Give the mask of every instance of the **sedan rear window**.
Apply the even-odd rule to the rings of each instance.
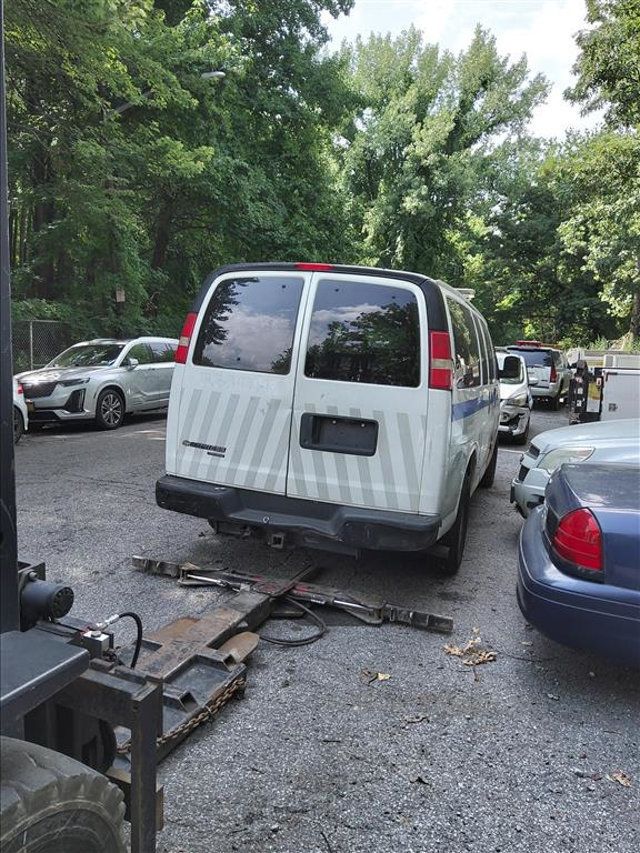
[[[193,361],[196,365],[266,373],[289,374],[293,340],[299,304],[304,282],[302,278],[279,276],[249,277],[223,280],[216,288],[207,307],[194,351]]]

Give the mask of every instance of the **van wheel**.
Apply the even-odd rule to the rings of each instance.
[[[123,836],[124,803],[122,793],[101,774],[62,754],[33,743],[3,737],[0,742],[1,756],[1,827],[0,848],[3,853],[115,853],[124,853],[127,849]]]
[[[114,389],[108,388],[101,392],[96,403],[96,412],[95,419],[99,428],[106,430],[112,430],[120,427],[123,422],[125,413],[125,404],[124,399],[120,393]]]
[[[488,466],[484,473],[482,478],[479,483],[479,486],[483,488],[488,488],[492,487],[494,483],[497,464],[498,450],[498,443],[496,439],[491,459]]]
[[[467,536],[470,498],[470,472],[468,471],[463,482],[457,515],[453,526],[441,541],[448,547],[448,556],[440,561],[440,569],[442,574],[453,575],[459,570],[461,563]]]

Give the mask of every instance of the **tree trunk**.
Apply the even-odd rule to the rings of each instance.
[[[171,214],[171,201],[162,201],[156,222],[155,237],[151,265],[153,269],[161,269],[164,267],[170,238]]]
[[[633,344],[640,336],[640,284],[638,284],[633,297],[632,309],[630,321],[630,333]],[[639,277],[640,275],[640,261],[638,267]]]
[[[54,200],[47,196],[51,179],[48,154],[44,153],[42,156],[33,158],[32,177],[34,191],[41,199],[35,203],[33,214],[33,234],[34,238],[52,222],[55,214]],[[35,270],[36,274],[34,283],[35,295],[44,298],[49,297],[54,277],[54,268],[53,259],[49,256],[42,259],[37,265]],[[39,246],[37,251],[42,252]]]

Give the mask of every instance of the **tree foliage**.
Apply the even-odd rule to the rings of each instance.
[[[220,264],[237,261],[316,259],[404,267],[473,288],[499,343],[523,335],[579,342],[637,332],[640,321],[640,8],[635,0],[588,0],[588,28],[579,34],[578,82],[568,95],[588,111],[604,107],[606,127],[587,135],[572,134],[561,144],[531,138],[527,129],[533,110],[546,97],[547,81],[529,72],[526,58],[501,57],[492,34],[478,27],[468,48],[457,55],[425,42],[414,28],[395,38],[377,35],[330,53],[321,16],[348,12],[354,0],[13,0],[6,8],[11,221],[10,240],[16,315],[72,316],[82,333],[155,330],[176,334],[187,304],[206,273]],[[215,69],[226,72],[223,82],[206,75]]]

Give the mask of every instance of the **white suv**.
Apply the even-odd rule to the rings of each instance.
[[[177,354],[168,417],[165,476],[156,485],[159,506],[208,519],[219,524],[264,529],[273,544],[281,546],[286,539],[305,546],[353,552],[363,549],[425,551],[437,541],[446,546],[444,565],[451,572],[459,567],[465,542],[469,500],[477,485],[491,485],[496,465],[499,395],[496,359],[486,324],[479,312],[453,288],[419,274],[323,264],[257,264],[225,267],[209,277],[186,320]]]

